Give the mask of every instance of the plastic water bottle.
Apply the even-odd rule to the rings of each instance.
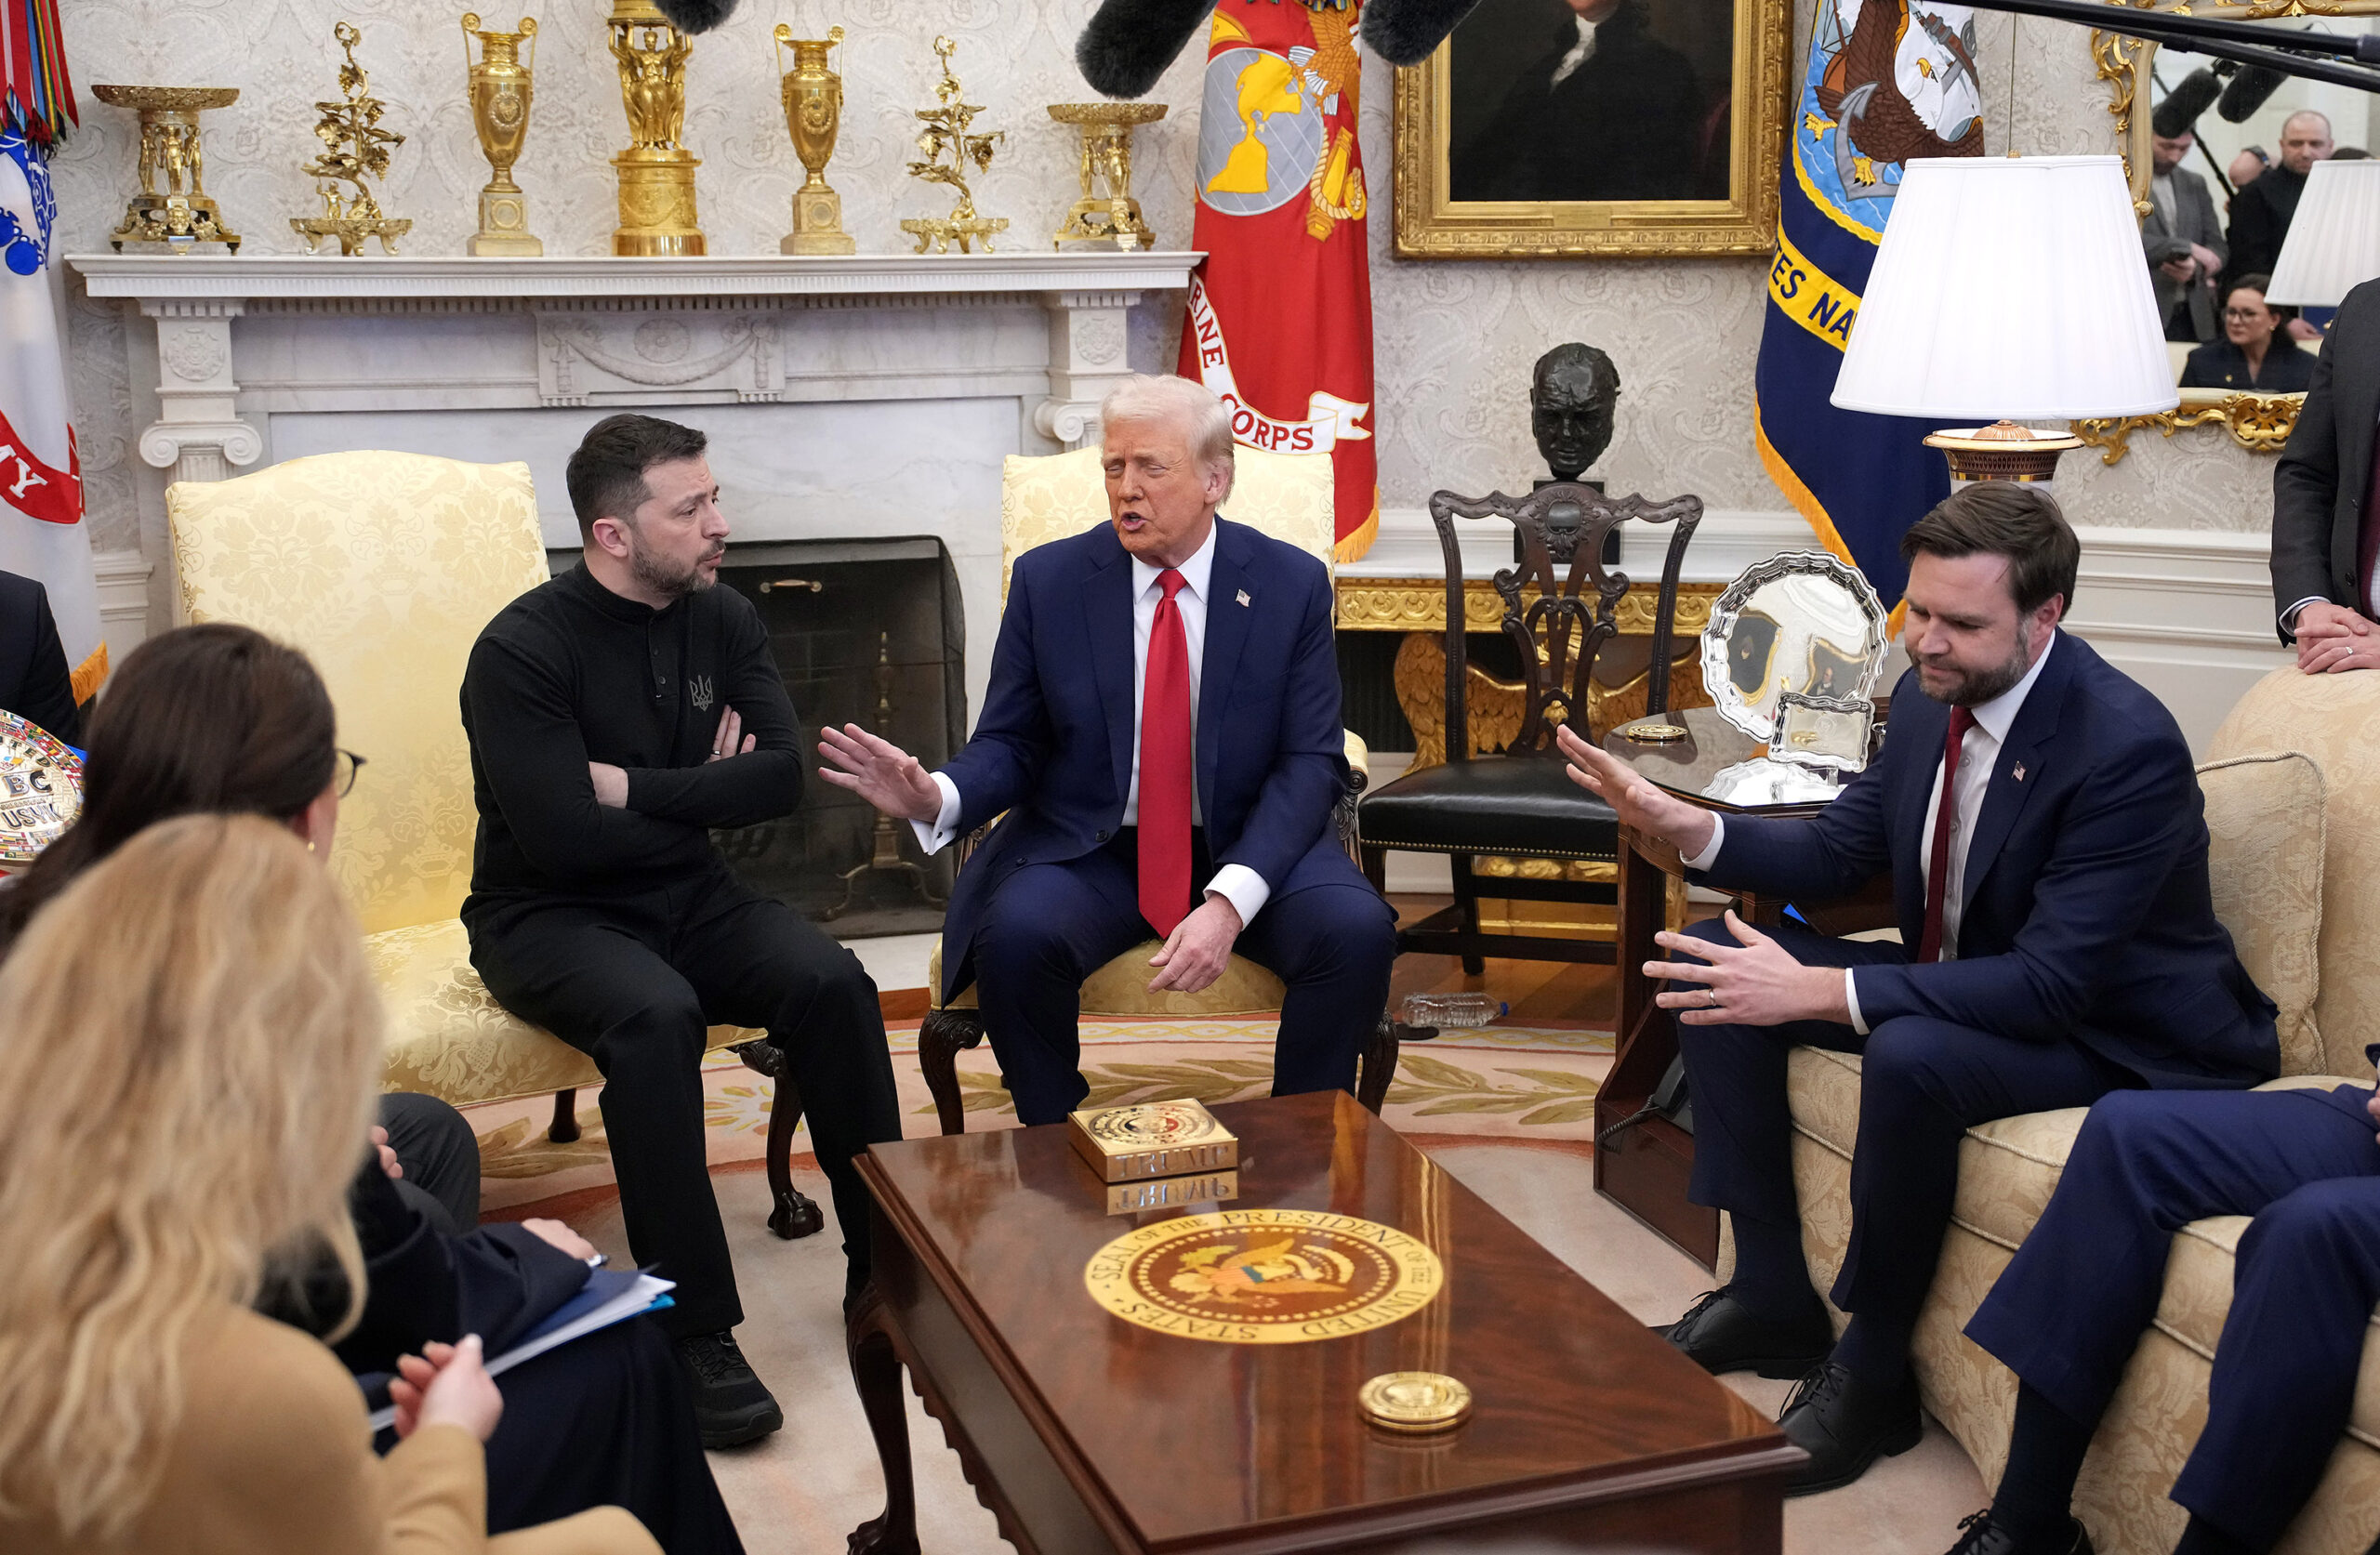
[[[1434,1034],[1450,1030],[1476,1029],[1509,1012],[1509,1005],[1481,992],[1408,995],[1401,1007],[1399,1021],[1409,1028],[1427,1029]]]

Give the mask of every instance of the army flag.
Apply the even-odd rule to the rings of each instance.
[[[48,271],[56,204],[46,165],[25,136],[12,129],[0,134],[0,569],[33,578],[45,585],[79,701],[86,701],[107,674],[93,563],[69,412],[58,319]]]
[[[1355,30],[1360,6],[1350,0],[1222,0],[1213,16],[1202,90],[1194,245],[1208,255],[1191,279],[1178,372],[1204,382],[1231,410],[1236,442],[1277,452],[1330,454],[1334,463],[1337,538],[1342,560],[1362,555],[1378,529],[1371,317],[1366,230],[1367,198],[1356,133],[1360,68]]]
[[[1767,277],[1768,300],[1755,380],[1755,440],[1767,471],[1831,551],[1858,567],[1895,613],[1907,579],[1897,547],[1901,534],[1950,490],[1946,461],[1921,440],[1937,428],[1924,421],[1838,410],[1830,399],[1906,159],[1982,154],[1981,98],[1971,10],[1921,0],[1818,0],[1808,61],[1791,125],[1792,139],[1781,173],[1779,243]]]

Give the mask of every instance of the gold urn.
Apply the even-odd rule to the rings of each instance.
[[[694,174],[700,161],[680,143],[685,113],[685,67],[692,49],[691,39],[668,21],[651,0],[614,0],[608,24],[611,52],[617,65],[631,144],[614,157],[620,224],[613,236],[613,253],[624,256],[700,256],[707,250],[698,223]]]
[[[849,255],[855,252],[855,240],[842,231],[840,195],[826,183],[823,174],[838,141],[843,81],[829,66],[828,51],[844,41],[840,26],[830,27],[825,39],[797,39],[790,25],[779,23],[773,33],[778,46],[794,49],[795,67],[782,75],[781,89],[784,112],[796,152],[808,176],[792,199],[793,231],[781,241],[780,252],[787,255]]]
[[[536,21],[523,17],[515,32],[483,30],[477,13],[467,13],[460,19],[466,40],[469,103],[481,149],[492,166],[493,177],[480,193],[478,231],[468,241],[470,255],[541,256],[543,243],[526,231],[525,197],[511,176],[525,138],[533,96],[533,70]],[[469,37],[479,39],[482,54],[477,62],[469,61]],[[521,46],[524,40],[530,44],[530,62],[521,60]]]

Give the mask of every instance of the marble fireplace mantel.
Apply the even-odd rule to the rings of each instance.
[[[1096,437],[1096,407],[1108,388],[1131,372],[1133,305],[1185,287],[1197,253],[1023,252],[974,256],[725,257],[694,258],[81,255],[67,259],[93,299],[116,299],[154,324],[126,336],[138,419],[149,392],[155,400],[138,451],[169,481],[225,479],[238,468],[341,449],[389,448],[532,465],[549,545],[577,544],[561,473],[585,426],[614,409],[642,408],[700,425],[713,436],[712,464],[739,539],[792,540],[939,535],[953,556],[967,608],[970,692],[979,694],[998,615],[998,472],[1002,456],[1077,447]]]

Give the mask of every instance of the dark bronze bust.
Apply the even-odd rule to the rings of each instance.
[[[1531,385],[1532,428],[1537,445],[1556,480],[1574,481],[1600,456],[1610,442],[1620,384],[1618,370],[1606,353],[1591,346],[1573,342],[1555,347],[1536,362]]]

